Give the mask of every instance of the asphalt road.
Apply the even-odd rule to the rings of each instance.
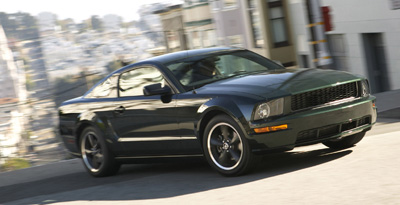
[[[356,146],[345,150],[335,151],[328,149],[322,145],[315,145],[297,148],[290,152],[269,155],[263,158],[262,163],[251,173],[245,176],[228,178],[219,175],[215,172],[202,160],[188,162],[184,161],[177,163],[138,165],[125,165],[116,176],[104,178],[93,178],[86,173],[80,160],[76,159],[0,174],[0,204],[42,204],[51,203],[74,204],[92,203],[103,204],[280,204],[400,204],[400,160],[399,156],[400,138],[400,121],[388,120],[375,126],[371,132]]]

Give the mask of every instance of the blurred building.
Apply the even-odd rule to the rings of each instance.
[[[183,6],[183,17],[185,33],[186,39],[187,37],[188,48],[191,49],[210,47],[217,46],[215,27],[213,17],[208,0],[185,0]]]
[[[21,53],[24,57],[27,63],[27,67],[26,72],[27,76],[29,76],[29,80],[33,85],[27,90],[31,91],[31,97],[40,99],[41,98],[45,98],[50,94],[48,76],[46,68],[46,64],[42,48],[42,41],[39,37],[38,39],[27,40],[21,41],[19,43],[21,47],[22,52]]]
[[[141,6],[138,11],[140,17],[140,21],[144,22],[143,23],[141,30],[149,30],[154,32],[158,32],[162,31],[162,26],[161,21],[159,15],[153,13],[156,11],[161,10],[165,7],[165,5],[160,3],[156,3],[154,4],[146,4]]]
[[[246,9],[245,1],[211,1],[211,6],[212,12],[214,19],[216,28],[218,43],[220,45],[231,46],[235,46],[240,47],[249,48],[250,46],[247,40],[250,36],[250,16],[247,16]],[[257,30],[257,35],[261,35],[261,31]],[[246,27],[249,26],[249,31],[246,33]],[[259,29],[259,19],[255,19],[258,20],[257,26],[258,25],[257,29]],[[245,22],[249,22],[248,24]]]
[[[13,157],[18,157],[22,143],[21,135],[22,131],[22,116],[18,109],[18,104],[19,100],[16,98],[0,98],[0,114],[1,112],[0,121],[0,165],[4,162],[6,158]]]
[[[0,26],[0,99],[0,165],[3,161],[3,157],[13,157],[17,155],[19,145],[21,140],[22,122],[22,116],[19,111],[19,97],[25,93],[19,90],[25,87],[20,85],[17,67],[14,61],[13,54],[8,46],[8,41],[1,25]],[[24,78],[23,73],[20,77]],[[21,97],[25,99],[25,96]]]
[[[38,24],[40,33],[45,34],[52,34],[56,29],[56,21],[57,19],[55,14],[48,12],[40,12],[36,17]]]
[[[13,54],[9,47],[8,46],[8,42],[5,34],[1,25],[0,26],[0,85],[1,83],[0,90],[0,98],[18,98],[18,73],[17,68],[14,61]]]
[[[103,20],[103,26],[105,31],[108,32],[115,32],[119,33],[121,28],[122,20],[123,19],[119,16],[113,14],[109,14],[104,16],[102,22]]]
[[[176,5],[167,6],[160,10],[155,11],[154,14],[159,14],[162,24],[162,29],[164,33],[165,39],[166,53],[171,52],[183,50],[187,49],[187,44],[186,39],[184,35],[184,26],[183,19],[182,4],[174,4]]]
[[[328,41],[330,53],[333,61],[332,68],[336,69],[360,74],[368,77],[373,92],[380,92],[395,89],[400,89],[400,69],[397,68],[400,63],[400,1],[396,0],[349,0],[345,1],[325,0],[318,1],[304,0],[289,1],[290,11],[292,15],[293,24],[293,28],[295,35],[297,59],[302,67],[316,66],[313,61],[318,61],[316,55],[313,51],[314,47],[311,39],[313,34],[310,29],[311,24],[309,17],[310,11],[309,4],[315,2],[319,4],[321,13],[324,11],[330,13],[325,13],[325,22],[332,25],[331,31],[326,32],[326,39],[321,41]]]
[[[280,61],[284,66],[292,66],[296,64],[295,50],[292,31],[290,26],[291,22],[288,9],[288,1],[280,0],[211,0],[211,5],[212,13],[214,17],[219,45],[223,45],[243,47],[251,50],[274,60]]]
[[[140,18],[138,22],[136,22],[134,26],[137,28],[141,35],[146,37],[154,42],[154,47],[149,51],[157,56],[158,54],[156,51],[161,51],[161,53],[165,53],[164,33],[162,30],[162,25],[161,20],[159,15],[153,12],[161,10],[167,5],[163,3],[155,3],[153,4],[146,4],[141,6],[138,11]],[[137,33],[139,32],[134,32]]]

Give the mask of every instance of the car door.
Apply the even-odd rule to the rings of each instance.
[[[118,141],[124,145],[125,153],[129,156],[161,156],[166,155],[179,154],[181,145],[177,121],[175,112],[176,106],[176,95],[172,94],[169,96],[153,95],[155,96],[144,96],[143,89],[145,86],[157,83],[161,83],[165,86],[169,86],[161,73],[156,67],[150,66],[140,66],[124,72],[120,74],[118,86],[119,96],[115,102],[114,116],[112,120],[112,125],[118,137]]]

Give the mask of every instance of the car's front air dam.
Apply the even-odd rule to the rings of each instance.
[[[372,96],[368,98],[358,99],[358,100],[338,105],[320,108],[297,112],[266,123],[251,124],[251,129],[270,126],[276,126],[284,124],[287,124],[287,129],[278,131],[258,134],[254,132],[249,134],[248,137],[252,147],[253,152],[263,152],[278,149],[290,150],[299,145],[317,143],[327,139],[336,138],[354,133],[361,132],[369,130],[376,121],[377,115],[375,104],[375,97]],[[330,128],[331,129],[337,129],[333,127],[338,125],[338,132],[333,131],[330,135],[323,136],[318,133],[317,137],[304,140],[298,141],[299,133],[316,130],[316,132]],[[344,127],[350,124],[355,124],[357,127],[346,129]],[[363,122],[363,124],[358,125],[359,122]]]

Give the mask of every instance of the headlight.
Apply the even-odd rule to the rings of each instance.
[[[258,105],[255,111],[254,116],[254,120],[266,119],[267,118],[271,116],[274,116],[283,114],[283,108],[284,100],[283,98],[279,98],[279,99],[272,100],[268,102]]]
[[[370,94],[370,90],[368,80],[362,80],[361,83],[361,95],[362,97],[366,97]]]

